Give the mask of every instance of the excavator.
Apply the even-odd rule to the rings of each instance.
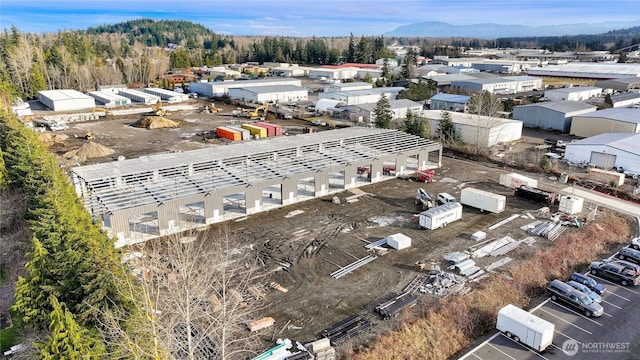
[[[151,113],[151,115],[160,116],[165,116],[170,115],[170,113],[162,108],[162,104],[161,101],[158,101],[153,107]]]
[[[248,117],[252,120],[264,119],[268,111],[268,107],[269,107],[268,103],[257,107],[253,111],[248,114]]]

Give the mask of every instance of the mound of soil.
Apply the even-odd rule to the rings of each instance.
[[[161,116],[144,116],[139,120],[135,122],[132,126],[140,128],[152,129],[165,128],[177,128],[179,125],[179,123]]]
[[[115,153],[115,151],[103,145],[93,142],[87,142],[80,147],[76,150],[70,151],[64,154],[64,158],[74,158],[83,159],[98,158],[107,156],[111,155]]]
[[[63,144],[69,137],[68,135],[62,134],[55,134],[47,132],[45,133],[41,133],[39,136],[40,141],[42,141],[45,145],[49,146],[57,144]]]

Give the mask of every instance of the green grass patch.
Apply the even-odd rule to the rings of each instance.
[[[5,264],[1,264],[0,267],[0,286],[6,285],[5,284],[6,279],[7,281],[7,271],[6,266]]]
[[[11,346],[16,345],[17,337],[17,329],[14,325],[12,327],[0,330],[0,351],[4,352],[10,350]]]

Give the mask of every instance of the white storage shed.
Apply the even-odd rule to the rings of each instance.
[[[95,109],[95,99],[92,97],[75,90],[67,89],[62,90],[44,90],[38,92],[38,100],[50,109],[57,112],[70,111],[77,111]]]
[[[145,88],[144,90],[145,92],[159,97],[163,100],[169,103],[176,103],[190,100],[188,94],[180,93],[170,90],[159,88]]]
[[[552,101],[583,101],[595,97],[602,95],[602,88],[591,86],[581,86],[579,87],[573,87],[550,90],[545,91],[544,97]]]
[[[299,86],[287,85],[272,85],[270,86],[251,87],[243,88],[229,88],[229,98],[240,100],[246,102],[262,104],[275,102],[276,103],[284,103],[289,102],[304,101],[308,100],[308,89]]]
[[[635,173],[640,174],[640,139],[640,134],[624,133],[606,133],[568,143],[565,150],[565,159],[574,163],[592,163],[602,168],[622,167],[624,169]]]
[[[402,99],[398,100],[393,100],[389,101],[392,120],[406,119],[408,111],[411,111],[415,114],[419,114],[422,110],[422,104],[408,99]],[[358,120],[361,118],[363,122],[367,123],[371,122],[371,123],[375,122],[375,116],[374,111],[378,103],[367,103],[353,106],[350,116],[354,120]]]
[[[588,137],[606,133],[640,133],[640,109],[634,108],[611,108],[579,115],[573,117],[571,123],[570,134],[580,137]]]
[[[131,104],[131,99],[127,98],[128,97],[121,96],[113,92],[109,91],[94,91],[87,93],[106,108],[112,108],[129,105]]]
[[[387,245],[397,250],[399,250],[411,247],[411,238],[401,233],[398,233],[390,235],[386,238],[387,240]]]
[[[595,111],[597,107],[596,106],[576,101],[560,101],[558,102],[546,102],[517,106],[513,108],[513,119],[522,121],[524,126],[530,128],[538,128],[548,130],[557,130],[563,132],[569,132],[573,116],[579,115]]]
[[[150,94],[143,91],[132,89],[121,89],[118,94],[125,97],[137,102],[149,105],[155,104],[160,101],[160,97],[155,95]]]
[[[481,148],[494,146],[500,143],[508,143],[520,139],[522,136],[523,123],[521,121],[501,118],[476,115],[465,113],[449,112],[450,115],[457,132],[461,135],[462,141],[470,145],[474,145]],[[425,110],[421,115],[430,121],[431,136],[435,137],[439,128],[442,117],[442,111],[432,110]]]

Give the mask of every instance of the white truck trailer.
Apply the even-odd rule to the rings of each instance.
[[[553,351],[552,343],[554,334],[555,327],[553,323],[547,321],[511,304],[509,304],[499,310],[497,319],[496,328],[506,336],[539,352],[543,352],[546,350]]]
[[[432,208],[419,214],[419,224],[420,228],[432,230],[437,228],[441,228],[454,221],[461,219],[462,215],[462,205],[456,201],[452,203],[447,203],[443,205]]]
[[[505,210],[506,204],[506,196],[493,193],[473,188],[464,187],[461,192],[460,201],[463,205],[465,205],[477,208],[482,211],[486,211],[494,213],[499,213]]]

